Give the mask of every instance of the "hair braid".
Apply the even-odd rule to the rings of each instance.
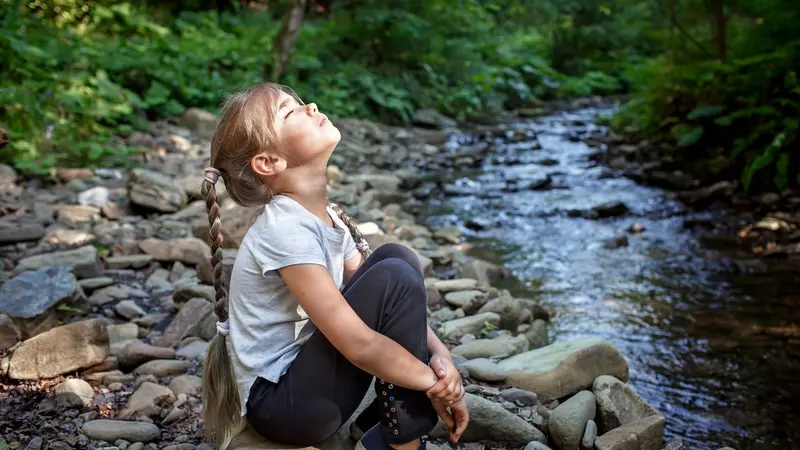
[[[209,226],[209,233],[211,248],[212,279],[216,293],[215,298],[216,302],[214,310],[220,321],[224,321],[228,319],[227,297],[227,293],[222,283],[223,259],[223,251],[221,247],[223,237],[220,231],[221,224],[219,204],[217,198],[215,184],[208,180],[204,180],[206,208],[208,214]]]
[[[369,245],[363,235],[358,229],[354,222],[344,211],[344,210],[335,203],[329,202],[329,206],[339,217],[347,227],[354,240],[359,251],[363,254],[366,259],[371,253]]]

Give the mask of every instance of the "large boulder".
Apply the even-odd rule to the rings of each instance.
[[[467,393],[465,397],[469,411],[470,422],[460,441],[473,442],[486,440],[495,441],[501,441],[510,446],[523,446],[532,441],[545,442],[545,436],[535,427],[513,413],[505,409],[499,404],[475,395]],[[446,424],[440,420],[436,427],[430,433],[431,438],[445,438],[449,435]]]
[[[201,264],[211,259],[211,250],[208,244],[204,241],[197,238],[191,237],[189,238],[181,238],[169,241],[152,238],[145,239],[139,242],[139,248],[144,252],[152,256],[154,260],[164,262],[170,262],[179,261],[186,264],[196,265]]]
[[[250,226],[254,223],[257,217],[264,211],[263,207],[248,208],[240,206],[231,200],[223,202],[220,210],[221,226],[220,228],[223,238],[222,246],[228,248],[238,248]],[[197,238],[205,241],[209,240],[209,231],[210,229],[208,217],[205,216],[197,218],[193,223],[192,228],[193,235]]]
[[[179,211],[188,202],[188,195],[179,182],[165,175],[154,171],[141,168],[137,168],[130,171],[127,184],[129,199],[134,204],[164,213],[171,213]]]
[[[199,108],[192,107],[186,110],[180,118],[179,123],[181,126],[193,132],[199,136],[205,138],[209,138],[213,135],[218,123],[217,117],[212,113]]]
[[[36,270],[26,271],[7,281],[0,288],[0,311],[13,318],[30,319],[45,313],[52,307],[60,303],[74,306],[85,300],[85,294],[67,265],[47,266]]]
[[[523,308],[521,302],[509,295],[505,294],[488,302],[478,310],[478,313],[492,312],[498,314],[501,319],[499,324],[500,328],[513,331],[516,331],[522,319]]]
[[[0,373],[6,372],[10,378],[15,379],[35,380],[41,378],[52,378],[60,375],[96,365],[104,361],[108,355],[108,336],[104,324],[95,318],[57,327],[36,336],[23,342],[0,362]]]
[[[500,316],[491,312],[481,314],[475,315],[452,320],[442,323],[439,328],[439,334],[447,338],[456,338],[468,333],[476,334],[480,332],[487,323],[494,326],[500,325]]]
[[[610,431],[598,437],[595,441],[595,450],[661,450],[663,442],[663,431],[665,423],[665,417],[657,415],[647,417],[630,423]]]
[[[603,375],[611,375],[623,380],[628,379],[628,364],[616,347],[608,341],[595,338],[581,338],[549,345],[541,348],[516,355],[501,361],[498,365],[509,371],[510,375],[507,381],[509,385],[537,393],[541,401],[545,402],[572,394],[590,387],[597,377]]]
[[[560,405],[552,411],[548,424],[548,430],[551,437],[558,448],[564,450],[578,450],[583,436],[587,421],[592,420],[596,412],[595,397],[590,391],[581,391]]]
[[[47,266],[54,266],[65,265],[71,268],[76,277],[81,279],[86,278],[92,278],[102,276],[103,270],[96,248],[90,245],[63,251],[34,255],[20,260],[14,270],[15,275],[26,271],[39,269]]]
[[[129,399],[125,408],[120,412],[119,417],[123,419],[128,419],[142,415],[145,416],[154,416],[159,414],[164,403],[173,403],[176,398],[173,392],[169,388],[150,382],[143,382],[135,391]]]
[[[213,305],[208,301],[202,298],[194,298],[185,304],[166,329],[163,334],[154,341],[155,345],[162,347],[173,347],[180,342],[183,338],[188,336],[191,329],[213,311]]]
[[[593,383],[592,390],[596,396],[599,413],[598,425],[601,432],[605,432],[649,416],[659,415],[658,411],[650,405],[635,392],[625,383],[612,376],[605,375],[597,378]]]

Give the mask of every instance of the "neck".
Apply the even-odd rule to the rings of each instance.
[[[326,211],[327,203],[327,170],[326,165],[313,167],[305,166],[288,169],[279,175],[273,180],[273,184],[278,194],[287,196],[295,200],[308,210],[319,217],[327,223],[333,224]]]

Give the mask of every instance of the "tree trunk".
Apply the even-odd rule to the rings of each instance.
[[[292,7],[285,15],[282,22],[280,30],[274,43],[273,59],[272,67],[265,70],[265,77],[271,81],[275,82],[279,82],[284,73],[291,55],[296,40],[303,23],[304,16],[307,0],[294,0]]]
[[[724,0],[712,0],[712,12],[714,16],[715,42],[716,46],[717,56],[720,60],[724,60],[726,53],[726,18],[724,12]]]

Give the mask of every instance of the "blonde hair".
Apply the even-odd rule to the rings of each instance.
[[[251,158],[264,151],[277,152],[281,149],[280,137],[275,128],[273,120],[277,113],[278,101],[282,92],[288,93],[300,102],[295,93],[288,88],[272,83],[262,83],[231,96],[224,104],[220,119],[211,142],[211,158],[202,187],[202,193],[205,199],[210,228],[212,277],[216,295],[215,313],[221,322],[228,320],[228,301],[227,290],[222,284],[223,256],[220,212],[215,185],[218,178],[222,178],[231,199],[242,206],[261,206],[267,204],[275,194],[253,171],[250,165]],[[210,342],[204,365],[203,391],[205,433],[207,440],[214,443],[218,450],[226,450],[235,436],[246,427],[246,419],[240,415],[241,403],[226,342],[226,337],[218,332]],[[338,205],[329,202],[329,206],[347,227],[362,254],[366,257],[370,252],[368,244],[351,219]]]

